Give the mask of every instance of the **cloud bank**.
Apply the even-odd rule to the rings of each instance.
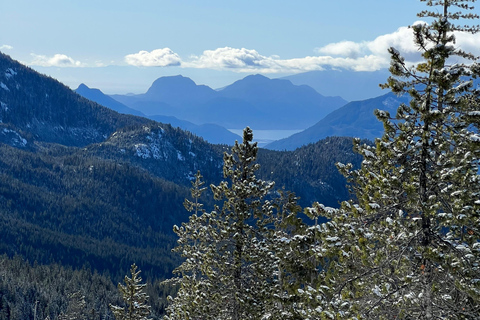
[[[34,54],[32,53],[33,60],[30,65],[46,67],[81,67],[86,66],[79,61],[77,61],[70,57],[64,54],[56,54],[52,57],[46,57],[48,56]]]
[[[187,68],[194,68],[228,70],[239,72],[250,72],[255,71],[265,73],[296,73],[323,69],[327,67],[342,68],[357,71],[373,71],[388,67],[390,62],[390,57],[387,50],[392,46],[396,48],[405,55],[407,61],[413,63],[419,61],[421,57],[414,46],[412,30],[407,27],[402,27],[392,33],[380,36],[372,41],[357,42],[347,41],[332,43],[320,48],[315,49],[316,55],[291,59],[282,59],[277,56],[265,56],[252,49],[224,47],[213,50],[205,50],[201,56],[192,56],[189,61],[182,61],[181,66]]]
[[[6,44],[0,46],[0,50],[12,50],[13,48],[12,46],[8,45],[4,45]]]
[[[129,54],[124,57],[124,63],[138,67],[177,67],[203,69],[226,70],[242,73],[256,72],[261,73],[298,73],[317,70],[322,70],[326,68],[339,68],[357,71],[375,71],[390,66],[390,56],[387,49],[393,47],[400,51],[408,64],[414,64],[420,62],[422,58],[413,41],[413,29],[406,27],[400,27],[394,32],[382,35],[370,41],[355,42],[351,41],[343,41],[329,44],[315,49],[314,55],[290,59],[281,59],[278,55],[266,56],[253,49],[226,47],[203,51],[201,55],[193,55],[183,60],[179,55],[169,48],[162,48],[151,51],[141,51],[137,53]],[[93,65],[89,65],[76,60],[63,54],[56,54],[52,57],[33,54],[33,60],[29,65],[64,67],[101,67],[106,65],[98,61]],[[480,57],[480,34],[456,33],[456,45],[463,50]],[[3,45],[0,49],[11,49],[11,46]],[[419,21],[414,24],[424,22]]]
[[[151,52],[144,51],[126,56],[125,60],[128,64],[136,66],[180,66],[184,68],[190,68],[224,70],[230,70],[236,72],[285,73],[297,73],[330,68],[341,68],[356,71],[375,71],[390,66],[390,56],[387,49],[393,47],[400,51],[409,65],[420,62],[422,58],[414,44],[412,28],[400,27],[394,32],[379,36],[373,40],[360,42],[344,41],[333,43],[315,49],[316,55],[290,59],[282,59],[278,56],[266,56],[253,49],[225,47],[212,50],[206,50],[200,55],[194,55],[185,60],[168,48],[158,49]],[[457,33],[457,45],[465,50],[480,56],[480,33],[476,35]],[[414,24],[424,22],[419,21]]]
[[[164,48],[162,49],[157,49],[150,52],[146,51],[141,51],[137,53],[125,56],[125,61],[127,64],[139,67],[158,67],[179,66],[181,63],[181,58],[169,48]]]

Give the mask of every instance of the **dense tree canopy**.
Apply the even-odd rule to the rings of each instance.
[[[478,27],[459,27],[453,24],[458,19],[462,20],[479,17],[470,13],[472,1],[426,1],[426,5],[441,8],[421,12],[418,16],[435,18],[431,24],[419,23],[412,27],[416,44],[424,59],[422,63],[409,67],[399,52],[391,47],[391,76],[386,86],[399,95],[407,93],[411,96],[410,104],[400,106],[394,119],[387,112],[377,111],[377,116],[385,125],[385,135],[372,146],[361,145],[358,140],[354,148],[365,157],[361,169],[351,172],[351,166],[338,165],[340,169],[353,183],[358,202],[344,202],[340,210],[327,210],[317,203],[312,209],[313,214],[325,215],[332,220],[316,231],[322,240],[317,251],[325,261],[313,291],[317,297],[307,309],[311,317],[387,319],[480,319],[480,181],[478,176],[480,151],[478,129],[479,91],[472,87],[472,78],[479,76],[479,66],[473,56],[454,47],[455,32],[478,32]]]

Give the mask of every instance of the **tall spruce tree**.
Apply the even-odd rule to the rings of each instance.
[[[150,307],[147,303],[148,295],[144,292],[146,284],[141,284],[142,279],[139,275],[141,270],[136,271],[138,267],[133,263],[130,270],[131,274],[131,279],[126,275],[124,279],[125,285],[119,283],[118,288],[126,305],[125,307],[110,305],[112,312],[117,320],[147,320],[150,313]]]
[[[82,320],[87,319],[86,313],[86,307],[85,296],[80,293],[82,292],[78,291],[68,295],[68,305],[67,309],[65,313],[62,312],[58,317],[58,320]]]
[[[212,212],[194,212],[189,221],[174,229],[179,236],[178,245],[175,251],[180,252],[185,259],[184,263],[174,271],[180,275],[175,281],[180,284],[179,292],[168,307],[166,319],[275,319],[282,318],[286,319],[292,315],[288,276],[283,276],[289,269],[290,264],[282,264],[279,251],[286,247],[287,239],[291,236],[295,223],[300,224],[296,215],[299,210],[294,196],[289,194],[274,201],[270,199],[274,184],[258,179],[255,174],[259,167],[256,161],[258,149],[256,143],[252,143],[253,135],[251,128],[245,128],[243,135],[243,142],[234,144],[231,154],[225,153],[223,170],[226,181],[211,186],[215,199],[221,202]],[[185,202],[187,209],[199,208],[197,198],[201,193],[202,185],[197,174],[197,180],[192,189],[192,197],[197,200]]]
[[[205,211],[200,200],[202,193],[206,191],[201,173],[197,172],[195,180],[192,184],[191,192],[192,200],[185,199],[184,204],[185,209],[192,213],[188,222],[184,223],[179,227],[174,225],[174,232],[179,236],[178,244],[173,250],[186,259],[182,264],[173,271],[177,276],[164,282],[179,285],[177,294],[175,298],[169,297],[169,304],[166,310],[165,320],[183,319],[187,320],[200,319],[214,319],[215,315],[210,307],[214,304],[209,295],[212,290],[212,281],[208,276],[210,267],[207,260],[216,253],[213,239],[210,231],[209,222],[211,215]]]
[[[410,67],[398,51],[391,47],[391,76],[385,86],[399,94],[410,94],[411,104],[399,106],[395,119],[383,111],[376,111],[377,116],[384,124],[386,134],[372,147],[362,145],[356,140],[355,149],[365,157],[361,169],[351,172],[351,166],[339,165],[340,170],[351,180],[358,202],[344,202],[340,210],[327,210],[317,203],[308,211],[313,215],[325,215],[331,220],[314,231],[321,240],[315,252],[323,264],[316,286],[300,292],[303,298],[303,308],[310,319],[336,319],[480,319],[480,181],[479,176],[480,138],[478,127],[480,117],[479,90],[473,86],[473,79],[480,75],[480,67],[474,56],[455,47],[455,33],[478,33],[479,28],[454,24],[457,20],[463,24],[469,19],[478,19],[478,15],[472,14],[474,0],[420,0],[428,6],[440,8],[419,13],[420,17],[434,18],[430,24],[418,23],[412,27],[416,44],[425,61]]]

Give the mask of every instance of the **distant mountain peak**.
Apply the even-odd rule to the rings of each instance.
[[[291,82],[290,80],[284,79],[272,79],[260,74],[257,74],[253,75],[249,75],[245,77],[242,79],[236,81],[232,84],[230,86],[224,87],[227,88],[232,86],[245,85],[257,85],[274,84],[279,85],[294,86]]]
[[[87,89],[90,89],[88,86],[83,83],[81,83],[78,87],[78,88],[73,91],[75,91]]]
[[[249,75],[238,81],[247,80],[253,80],[251,79],[259,80],[268,81],[273,79],[271,79],[263,75],[259,74],[255,74],[253,75]]]
[[[215,91],[209,87],[204,85],[198,85],[191,79],[178,74],[177,76],[169,76],[161,77],[154,81],[151,86],[145,94],[146,99],[161,100],[173,105],[184,102],[185,99],[191,100],[192,98],[199,101],[205,101],[213,97],[215,93]],[[185,92],[189,92],[189,97],[185,97]]]
[[[198,85],[191,79],[187,77],[180,75],[174,76],[167,76],[161,77],[155,80],[150,87],[146,93],[146,95],[156,94],[160,91],[184,88],[207,87],[203,85]]]

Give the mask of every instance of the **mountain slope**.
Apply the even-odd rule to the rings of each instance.
[[[187,121],[178,119],[172,116],[153,115],[147,116],[137,110],[128,107],[100,91],[99,89],[92,89],[82,83],[75,91],[86,98],[118,112],[128,114],[146,117],[155,121],[165,123],[191,132],[203,138],[210,143],[219,144],[225,144],[232,145],[237,140],[241,140],[241,137],[220,126],[213,124],[196,125]]]
[[[189,78],[178,75],[177,76],[163,77],[159,78],[153,82],[151,86],[144,95],[145,100],[152,101],[160,101],[173,106],[186,106],[199,104],[206,102],[215,97],[216,91],[205,85],[197,85],[194,81]]]
[[[308,127],[331,112],[348,103],[340,97],[324,97],[310,87],[304,85],[300,86],[293,85],[289,80],[270,79],[261,75],[251,75],[230,85],[219,91],[219,95],[226,98],[242,100],[252,105],[264,115],[263,120],[265,124],[261,128],[274,129],[299,129]],[[252,124],[253,128],[257,126]]]
[[[166,276],[177,261],[169,251],[175,240],[170,230],[172,221],[183,221],[181,200],[187,195],[187,188],[178,186],[161,179],[153,177],[141,170],[125,163],[116,163],[92,157],[88,158],[76,153],[75,149],[65,148],[34,153],[25,151],[5,145],[0,145],[2,155],[0,162],[0,250],[10,255],[20,255],[30,260],[45,264],[55,262],[78,268],[86,265],[101,272],[108,270],[112,275],[125,273],[133,261],[143,265],[146,272],[155,277]],[[155,256],[150,248],[157,248]],[[160,209],[169,207],[168,213]]]
[[[84,97],[101,105],[109,108],[119,113],[134,115],[144,117],[146,116],[143,113],[137,110],[128,107],[105,94],[98,89],[90,88],[86,85],[82,83],[75,91],[77,93]]]
[[[188,121],[178,119],[172,116],[167,116],[155,115],[147,117],[158,122],[170,124],[174,127],[177,127],[183,130],[191,132],[198,136],[203,138],[206,141],[213,144],[218,144],[233,145],[236,140],[240,142],[242,138],[239,135],[235,134],[221,126],[211,123],[197,125]]]
[[[92,143],[102,141],[118,128],[134,124],[146,123],[150,120],[121,115],[88,100],[73,92],[68,88],[54,79],[44,76],[0,53],[0,130],[1,128],[0,141],[19,146],[15,141],[17,138],[24,142],[24,147],[29,147],[32,141],[50,142],[73,146],[82,146]]]
[[[368,100],[351,102],[328,115],[313,126],[303,131],[286,138],[268,144],[265,148],[275,150],[293,150],[303,145],[315,142],[330,136],[334,136],[357,137],[365,139],[373,140],[378,137],[381,137],[383,133],[383,124],[374,116],[374,110],[377,109],[389,111],[391,115],[395,115],[397,107],[402,103],[406,103],[408,99],[404,97],[398,97],[391,93]]]

